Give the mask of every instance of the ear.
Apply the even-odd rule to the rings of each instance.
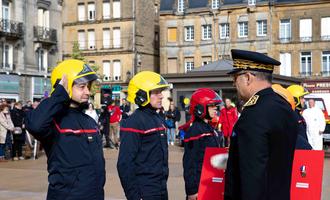
[[[194,114],[198,117],[202,117],[202,116],[204,112],[204,107],[202,105],[198,104],[197,104],[194,109]]]

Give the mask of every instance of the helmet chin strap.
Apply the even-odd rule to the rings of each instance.
[[[87,102],[80,103],[76,101],[75,102],[72,98],[70,101],[70,106],[71,107],[77,108],[81,110],[88,109],[89,105],[89,104],[88,100]],[[71,106],[72,105],[73,103],[73,106]]]

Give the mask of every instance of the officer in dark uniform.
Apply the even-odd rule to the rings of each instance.
[[[245,102],[243,110],[233,130],[225,179],[225,200],[239,200],[243,199],[250,200],[290,200],[290,195],[291,174],[294,152],[298,129],[298,125],[294,118],[294,112],[287,102],[271,89],[272,74],[274,66],[281,65],[279,62],[263,54],[255,52],[239,50],[232,50],[233,65],[234,69],[229,74],[233,75],[233,80],[238,92],[239,97]]]
[[[169,172],[168,165],[168,148],[166,132],[163,120],[157,112],[162,106],[162,100],[163,98],[162,91],[168,88],[169,86],[162,76],[156,73],[148,71],[143,71],[134,76],[129,83],[128,90],[128,96],[127,100],[132,103],[137,104],[139,107],[131,116],[122,122],[120,132],[121,142],[117,167],[121,183],[128,200],[168,200],[167,185],[167,181]]]
[[[220,147],[221,142],[218,134],[213,127],[209,123],[216,115],[218,110],[218,106],[222,101],[219,95],[212,90],[207,88],[202,88],[197,90],[192,94],[190,106],[190,113],[192,117],[191,121],[187,123],[192,125],[188,129],[184,139],[184,154],[183,159],[184,175],[185,187],[187,198],[187,200],[197,200],[199,184],[200,180],[204,156],[206,147]]]
[[[299,131],[297,136],[296,149],[299,149],[312,150],[312,146],[309,144],[307,134],[307,126],[305,120],[302,115],[302,113],[304,106],[304,96],[310,93],[306,90],[306,89],[299,85],[292,85],[287,88],[287,89],[293,96],[294,97],[295,105],[295,109],[296,121],[298,122],[299,126]]]
[[[36,109],[27,113],[26,122],[26,127],[33,136],[43,144],[48,160],[48,170],[49,174],[48,178],[49,184],[48,189],[47,200],[104,200],[105,168],[105,162],[104,158],[101,138],[95,121],[82,111],[88,107],[91,83],[97,79],[96,73],[84,62],[77,60],[66,60],[59,64],[53,71],[51,75],[52,93],[50,97],[42,101]]]

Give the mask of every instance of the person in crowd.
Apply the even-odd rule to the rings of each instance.
[[[287,88],[287,89],[291,94],[293,96],[295,103],[295,119],[298,123],[298,129],[299,127],[296,144],[296,149],[301,149],[310,150],[313,148],[312,147],[309,140],[307,136],[307,127],[306,122],[303,116],[302,115],[305,105],[305,101],[304,96],[310,93],[303,87],[299,85],[292,85]]]
[[[323,133],[325,129],[326,125],[326,123],[324,115],[322,111],[319,107],[315,106],[315,100],[311,98],[308,102],[308,108],[303,111],[303,116],[306,122],[307,128],[307,134],[308,140],[314,150],[323,150]]]
[[[168,144],[172,145],[173,146],[175,142],[176,132],[176,122],[180,120],[180,113],[176,107],[175,106],[173,101],[170,101],[170,105],[168,111],[165,112],[165,117],[166,117],[165,121],[167,126],[167,132]]]
[[[118,150],[119,144],[119,140],[118,136],[120,124],[120,122],[122,118],[122,114],[120,109],[115,103],[115,101],[112,101],[108,107],[108,111],[110,116],[110,121],[109,119],[110,125],[110,133],[109,131],[110,138],[114,143],[115,148],[117,148]]]
[[[25,125],[25,113],[22,109],[22,105],[21,102],[16,102],[13,109],[10,114],[15,128],[13,132],[13,143],[12,156],[13,160],[24,160],[24,158],[22,152],[22,147],[25,143],[26,138]]]
[[[123,120],[128,118],[130,114],[130,105],[124,97],[122,100],[122,106],[121,104],[120,109],[122,113],[122,118]]]
[[[86,114],[95,120],[96,123],[98,123],[99,117],[95,109],[94,110],[94,105],[91,103],[89,103],[89,107],[88,108],[85,112],[85,114]]]
[[[108,110],[106,106],[102,106],[101,108],[99,120],[99,124],[102,137],[102,139],[104,135],[105,141],[104,149],[105,148],[109,148],[113,149],[114,147],[114,145],[110,139],[109,135],[110,131],[110,116]]]
[[[190,103],[190,113],[192,117],[190,121],[186,125],[187,131],[184,138],[184,148],[183,163],[184,173],[185,189],[187,197],[187,200],[197,200],[198,196],[198,191],[202,168],[205,151],[206,147],[221,147],[221,140],[216,130],[210,125],[210,121],[215,117],[218,110],[218,106],[222,101],[219,95],[212,90],[207,88],[202,88],[195,91],[192,95]]]
[[[3,104],[1,105],[0,106],[0,162],[3,162],[7,160],[5,160],[6,142],[9,140],[6,138],[11,137],[11,132],[14,131],[14,126],[10,116],[9,109],[9,108],[7,105]]]
[[[30,101],[27,101],[26,105],[23,107],[23,111],[26,112],[33,110],[33,106],[32,101],[28,100]]]
[[[92,82],[97,80],[97,74],[83,61],[70,59],[62,62],[53,69],[51,76],[51,83],[52,87],[51,96],[45,99],[39,104],[37,108],[27,113],[26,120],[26,128],[35,138],[41,142],[48,158],[48,179],[49,183],[48,187],[47,200],[104,200],[105,168],[105,163],[101,138],[96,122],[90,117],[84,114],[84,110],[88,108],[88,103]]]
[[[236,199],[263,200],[290,200],[290,195],[292,166],[298,130],[298,124],[295,120],[294,112],[285,99],[276,94],[271,87],[272,83],[272,74],[274,67],[280,65],[280,62],[261,53],[256,52],[232,49],[233,68],[229,73],[232,77],[238,93],[239,98],[245,102],[241,115],[233,128],[230,144],[228,161],[225,176],[225,187],[224,200]]]
[[[167,181],[169,173],[168,162],[168,146],[164,121],[156,111],[162,107],[162,102],[163,96],[162,91],[169,88],[169,85],[162,76],[154,72],[146,71],[142,71],[134,76],[130,81],[128,87],[128,95],[127,100],[139,106],[129,118],[123,121],[120,131],[121,142],[117,164],[117,168],[120,179],[125,195],[128,200],[168,200]]]
[[[226,98],[225,101],[225,106],[221,109],[220,114],[220,121],[222,133],[223,133],[225,146],[228,147],[230,143],[230,139],[232,132],[234,126],[238,118],[238,113],[236,107],[233,107],[232,105],[232,101],[228,98]]]

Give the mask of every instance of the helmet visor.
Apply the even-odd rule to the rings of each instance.
[[[84,76],[74,80],[74,84],[81,84],[91,82],[97,80],[98,78],[96,74],[90,74],[85,76]]]

